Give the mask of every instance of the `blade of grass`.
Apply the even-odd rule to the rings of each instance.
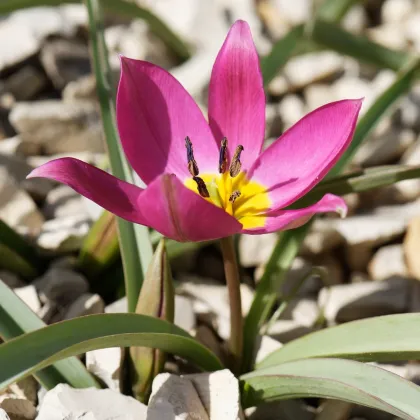
[[[352,141],[349,147],[334,167],[327,176],[333,176],[343,171],[346,165],[350,162],[360,145],[377,124],[380,119],[401,96],[409,90],[415,76],[419,69],[420,63],[420,58],[415,58],[402,68],[393,84],[381,94],[359,121]]]
[[[251,370],[253,358],[255,341],[261,327],[266,321],[276,301],[276,293],[300,247],[311,225],[309,223],[298,229],[284,232],[280,237],[267,264],[263,275],[257,287],[253,302],[244,323],[244,353],[243,372]],[[398,98],[407,91],[412,81],[418,65],[417,59],[405,67],[395,81],[383,94],[379,96],[357,125],[354,146],[350,146],[351,151],[345,154],[333,169],[332,174],[336,175],[349,163],[355,152],[381,117]],[[278,270],[277,279],[274,288],[271,280]]]
[[[261,58],[261,68],[265,86],[275,77],[281,67],[283,67],[290,57],[294,54],[299,54],[314,48],[314,44],[311,39],[305,36],[306,26],[302,24],[294,27],[282,38],[275,43],[269,54]],[[325,0],[319,8],[317,12],[317,16],[327,21],[338,22],[342,19],[351,6],[361,0]],[[310,21],[308,27],[312,25]]]
[[[0,335],[3,340],[7,341],[26,333],[45,327],[45,323],[35,315],[27,305],[10,289],[0,280]],[[68,359],[60,361],[51,366],[39,371],[34,375],[38,382],[48,390],[53,388],[60,383],[66,383],[76,388],[95,387],[100,387],[77,357],[73,357]],[[7,363],[5,361],[2,366]]]
[[[340,21],[346,14],[350,8],[356,4],[361,2],[361,0],[326,0],[319,6],[317,11],[316,16],[327,21],[334,22]]]
[[[114,175],[130,183],[134,183],[133,175],[123,154],[115,124],[115,113],[112,94],[110,76],[110,70],[103,30],[103,22],[98,0],[86,0],[89,19],[89,29],[93,64],[97,85],[97,89],[111,168]],[[137,302],[143,278],[153,253],[147,227],[133,224],[118,218],[118,226],[125,277],[126,290],[129,311],[134,313]]]
[[[392,50],[371,41],[367,38],[363,36],[357,36],[346,31],[335,24],[326,20],[316,19],[308,36],[314,41],[339,53],[353,57],[368,64],[372,64],[381,68],[389,68],[397,72],[403,66],[407,64],[412,58],[408,53],[400,51]]]
[[[41,369],[64,358],[84,353],[91,350],[102,348],[120,346],[126,347],[130,346],[153,347],[187,358],[202,368],[209,371],[222,369],[223,366],[218,358],[206,347],[190,336],[187,332],[176,326],[160,319],[138,314],[101,314],[81,317],[57,323],[23,335],[1,345],[0,350],[0,389]]]
[[[36,249],[4,222],[0,219],[0,267],[7,269],[26,278],[30,278],[35,276],[40,268],[40,257],[37,252]]]
[[[167,46],[183,61],[190,57],[189,47],[181,38],[178,34],[177,34],[160,19],[148,9],[135,3],[122,0],[101,0],[103,7],[113,13],[143,20],[147,22],[151,31],[166,43]],[[23,8],[42,6],[56,6],[68,3],[81,3],[77,0],[2,0],[0,3],[0,14],[7,14]]]
[[[290,208],[300,208],[308,206],[316,202],[327,193],[339,195],[347,195],[345,194],[367,191],[381,187],[388,186],[404,180],[420,178],[420,166],[415,166],[411,167],[400,165],[369,168],[358,172],[350,176],[334,178],[322,182],[306,195],[293,204]]]

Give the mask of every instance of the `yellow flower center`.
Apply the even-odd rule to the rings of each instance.
[[[200,174],[199,177],[204,183],[209,196],[204,196],[198,189],[197,181],[192,178],[185,180],[185,186],[198,194],[202,195],[204,199],[223,209],[228,213],[233,216],[243,225],[243,229],[250,229],[264,226],[266,217],[262,213],[266,211],[271,205],[268,193],[263,185],[254,181],[248,180],[245,172],[240,172],[237,176],[232,177],[228,170],[223,173],[215,174]]]

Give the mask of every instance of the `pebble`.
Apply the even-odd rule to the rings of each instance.
[[[91,224],[91,220],[83,215],[73,215],[54,219],[45,222],[42,226],[41,231],[36,240],[37,245],[44,251],[57,254],[76,251],[80,249],[84,239],[89,231]]]
[[[19,287],[14,289],[14,291],[19,298],[34,312],[36,313],[40,310],[41,306],[37,291],[34,285],[31,284],[23,287]]]
[[[117,420],[146,420],[147,407],[133,398],[123,395],[118,392],[108,389],[99,390],[94,388],[80,389],[72,389],[69,385],[60,384],[53,389],[47,392],[40,406],[37,418],[37,420],[55,420],[67,418],[85,420],[86,418],[90,420],[108,420],[111,418]]]
[[[33,235],[37,234],[40,230],[44,220],[42,214],[40,213],[31,197],[21,188],[5,167],[0,166],[0,218],[12,228],[16,228],[21,232]]]
[[[16,101],[23,101],[31,99],[42,92],[42,91],[46,86],[48,81],[44,74],[37,68],[31,65],[27,65],[13,73],[4,81],[4,91],[11,93]]]
[[[0,270],[0,280],[6,284],[9,287],[13,289],[21,287],[23,287],[27,284],[15,274],[11,272],[4,270]]]
[[[381,8],[381,17],[383,22],[388,23],[403,23],[405,19],[407,19],[413,11],[414,5],[412,0],[386,0],[383,4]]]
[[[44,303],[50,300],[59,304],[63,307],[73,302],[88,291],[89,286],[87,280],[80,274],[70,270],[61,268],[50,268],[43,276],[35,280],[34,284],[37,289],[41,299]]]
[[[408,272],[404,258],[404,252],[401,244],[396,244],[392,245],[388,245],[380,248],[374,255],[368,266],[368,270],[369,274],[373,280],[381,280],[395,275],[403,277],[408,275]]]
[[[99,314],[104,312],[104,302],[102,298],[98,294],[84,293],[75,300],[68,308],[64,316],[64,319],[71,319],[77,317],[95,314]]]
[[[89,101],[65,102],[58,100],[43,100],[45,101],[22,102],[16,103],[10,114],[10,121],[17,131],[22,141],[41,145],[46,154],[68,153],[81,151],[104,152],[102,133],[102,128],[97,108]]]
[[[301,337],[310,333],[314,331],[314,328],[307,327],[294,320],[285,320],[281,319],[276,321],[271,327],[268,332],[268,335],[279,342],[283,344]]]
[[[0,420],[10,420],[10,418],[6,412],[1,408],[0,409]]]
[[[4,398],[0,404],[0,408],[4,410],[10,417],[11,420],[34,420],[36,416],[37,411],[33,403],[25,399],[17,398]]]
[[[89,371],[105,383],[106,386],[112,390],[119,392],[119,372],[121,360],[121,348],[117,347],[107,348],[90,351],[86,353],[86,366]]]
[[[282,100],[279,105],[279,113],[282,120],[284,124],[284,130],[288,129],[302,118],[306,113],[305,105],[302,99],[298,95],[290,94],[285,96]]]
[[[328,81],[341,72],[344,68],[344,57],[334,52],[327,51],[323,52],[318,52],[308,53],[291,58],[284,67],[281,73],[272,80],[268,86],[268,92],[275,96],[279,96],[289,91],[294,91],[302,89],[312,83]]]
[[[194,311],[193,303],[191,299],[185,296],[175,295],[175,303],[174,324],[178,326],[188,332],[192,332],[195,328],[196,322]]]
[[[239,252],[241,263],[244,267],[255,267],[260,265],[266,263],[270,256],[278,239],[278,233],[271,233],[264,235],[248,235],[244,234],[239,237]]]
[[[55,218],[64,218],[68,216],[83,216],[87,219],[89,216],[86,210],[82,196],[67,185],[59,185],[50,191],[47,196],[43,208],[43,212],[46,217],[50,219]]]
[[[313,3],[312,5],[312,0],[298,0],[291,2],[288,0],[274,0],[273,3],[274,7],[276,7],[280,14],[283,15],[286,21],[293,25],[297,25],[309,20],[312,13]]]
[[[407,233],[404,239],[403,246],[404,255],[407,266],[408,271],[410,275],[414,277],[415,279],[420,280],[420,261],[419,257],[420,241],[420,217],[416,215],[409,223],[407,229]]]
[[[343,18],[341,22],[342,27],[347,31],[358,35],[362,34],[366,27],[368,22],[368,19],[365,8],[360,4],[355,4],[349,9]]]
[[[363,282],[343,285],[335,285],[321,290],[318,299],[318,303],[328,323],[333,324],[371,317],[405,312],[407,310],[410,293],[410,282],[405,278],[396,276],[380,281]]]
[[[368,30],[368,35],[371,40],[385,47],[392,49],[401,50],[406,50],[407,44],[405,37],[401,35],[401,25],[397,23],[391,23],[393,22],[377,26]]]
[[[46,73],[49,77],[56,89],[60,90],[70,82],[78,79],[82,76],[89,74],[91,70],[90,65],[89,51],[86,45],[70,40],[58,39],[47,42],[42,48],[40,55],[40,59]]]

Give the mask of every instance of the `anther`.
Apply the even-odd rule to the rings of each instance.
[[[230,165],[229,169],[230,175],[231,177],[235,177],[240,173],[241,169],[241,165],[240,156],[244,148],[242,145],[238,145],[236,148],[235,152]]]
[[[187,151],[188,169],[190,173],[193,177],[198,176],[199,172],[198,166],[194,158],[192,141],[191,143],[189,136],[188,138],[188,135],[185,139],[185,143]]]
[[[224,137],[221,142],[221,146],[219,156],[219,173],[223,174],[224,173],[225,173],[227,165],[227,141],[226,137]]]
[[[197,184],[197,188],[199,193],[201,196],[206,198],[210,197],[210,195],[208,191],[205,183],[202,178],[198,177],[199,176],[194,176],[193,179]]]
[[[241,196],[241,192],[238,190],[236,190],[230,195],[229,200],[230,202],[234,203],[236,199],[237,199]]]

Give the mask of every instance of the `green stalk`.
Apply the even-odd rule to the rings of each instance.
[[[228,289],[230,313],[230,333],[229,348],[232,359],[231,367],[234,372],[238,372],[241,366],[241,362],[243,345],[243,328],[242,309],[240,289],[240,278],[238,265],[233,237],[221,238],[220,242],[223,259],[226,281]]]
[[[98,0],[86,0],[87,11],[88,9],[91,49],[93,67],[96,79],[97,89],[110,164],[113,175],[130,183],[134,183],[133,175],[123,154],[115,124],[115,114],[112,91],[111,75],[103,31],[103,22]],[[153,253],[147,228],[139,225],[135,225],[122,219],[118,218],[118,227],[125,278],[126,291],[128,302],[128,310],[134,313],[144,276]]]

